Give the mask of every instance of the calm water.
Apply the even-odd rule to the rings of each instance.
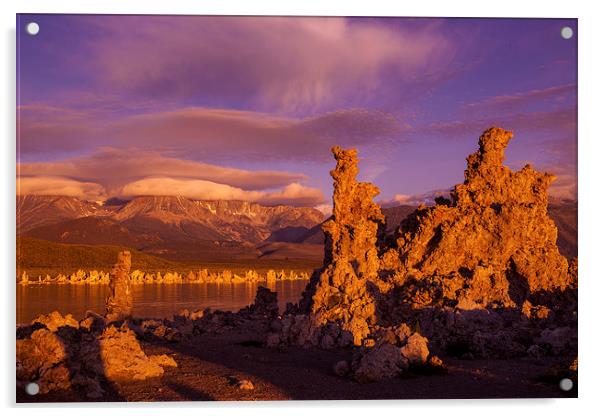
[[[161,318],[171,316],[184,308],[191,310],[207,308],[235,311],[252,303],[258,286],[266,286],[278,292],[278,298],[281,309],[289,302],[298,302],[308,280],[284,280],[268,284],[264,283],[246,283],[224,284],[213,283],[199,284],[142,284],[133,286],[134,306],[134,316]],[[28,323],[40,314],[57,310],[63,314],[70,313],[77,319],[82,319],[88,309],[104,314],[104,306],[108,291],[108,285],[35,285],[23,286],[17,285],[17,323]]]

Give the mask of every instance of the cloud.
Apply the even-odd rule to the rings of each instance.
[[[257,191],[247,191],[228,185],[197,179],[178,179],[163,177],[148,178],[132,182],[125,185],[122,189],[119,196],[126,197],[151,196],[160,196],[164,195],[173,196],[184,196],[192,199],[205,200],[257,200],[264,193]]]
[[[538,150],[543,153],[549,156],[552,160],[556,162],[556,165],[571,165],[576,166],[577,162],[577,141],[575,137],[570,136],[562,138],[545,140],[538,143]]]
[[[288,185],[281,190],[271,192],[259,191],[247,191],[227,185],[196,179],[178,179],[160,177],[156,178],[148,178],[129,183],[123,187],[120,196],[127,197],[148,196],[153,195],[160,196],[164,195],[181,196],[199,200],[242,200],[256,202],[266,205],[314,206],[323,202],[324,197],[320,190],[295,183]]]
[[[164,156],[157,152],[144,151],[137,149],[125,149],[105,148],[87,156],[77,157],[55,162],[18,163],[18,185],[21,194],[67,195],[90,200],[106,199],[108,197],[133,197],[147,195],[179,195],[194,199],[239,200],[252,201],[268,205],[280,205],[313,206],[324,202],[324,196],[320,190],[306,186],[300,183],[308,178],[303,174],[283,171],[256,171],[233,168]]]
[[[18,154],[31,153],[45,153],[60,149],[66,151],[72,151],[82,148],[85,139],[99,134],[100,129],[94,113],[64,107],[60,107],[44,104],[18,105],[17,118],[17,138]]]
[[[382,76],[387,75],[391,81],[401,82],[427,76],[446,66],[454,57],[455,47],[440,31],[436,22],[427,24],[386,25],[369,19],[328,18],[252,17],[122,16],[114,18],[108,16],[88,22],[102,34],[86,44],[93,62],[90,66],[108,88],[154,98],[194,98],[201,94],[216,101],[244,103],[268,109],[289,112],[304,109],[323,108],[344,99],[349,102],[378,90],[382,95],[390,91],[390,84],[383,82]],[[131,35],[134,27],[136,36]]]
[[[35,176],[33,177],[19,177],[17,183],[17,195],[58,195],[75,197],[81,199],[94,201],[101,200],[106,198],[106,194],[103,187],[97,183],[87,182],[83,182],[67,178],[47,176]]]
[[[386,113],[357,109],[343,110],[303,119],[278,117],[256,112],[199,108],[189,108],[176,111],[148,114],[129,118],[115,126],[116,136],[120,142],[136,144],[145,143],[169,144],[174,149],[184,149],[189,154],[222,159],[231,159],[242,158],[256,160],[274,159],[329,160],[329,148],[336,144],[350,146],[364,144],[368,139],[382,143],[399,132],[399,125],[396,119]]]
[[[197,179],[191,179],[163,177],[146,178],[125,184],[116,194],[110,195],[125,198],[131,198],[141,196],[182,196],[197,200],[241,200],[255,202],[268,206],[281,205],[306,206],[311,207],[322,204],[326,198],[319,189],[304,186],[298,183],[292,183],[279,190],[267,191],[250,191],[228,185]],[[17,195],[55,195],[70,196],[86,200],[98,201],[107,199],[107,194],[104,187],[97,183],[80,181],[64,177],[42,176],[20,176],[17,182]]]
[[[314,208],[320,211],[324,214],[325,218],[328,217],[332,216],[333,206],[332,204],[321,204],[314,207]]]
[[[563,138],[546,140],[538,143],[537,150],[542,154],[546,155],[545,160],[540,162],[534,161],[531,163],[537,170],[547,172],[553,174],[556,178],[549,187],[549,195],[557,198],[577,200],[578,177],[577,142],[576,137],[569,136]]]
[[[380,205],[385,208],[401,205],[415,205],[417,206],[422,204],[429,205],[434,205],[436,197],[450,198],[451,186],[450,189],[442,189],[430,191],[425,193],[409,195],[407,194],[397,194],[391,199],[379,201]]]
[[[98,183],[107,189],[108,193],[114,193],[127,183],[144,178],[155,176],[178,178],[199,179],[237,187],[246,190],[258,190],[279,187],[308,179],[303,174],[271,170],[254,171],[227,167],[195,161],[165,156],[157,152],[147,151],[134,148],[127,149],[103,148],[90,155],[71,158],[54,162],[44,162],[22,163],[18,165],[19,174],[25,176],[32,176],[36,175],[68,177],[80,181],[89,181]]]
[[[534,105],[545,103],[546,104],[565,104],[570,101],[574,102],[576,98],[577,90],[576,84],[566,84],[540,89],[533,89],[512,94],[499,95],[485,98],[485,99],[464,105],[464,110],[474,113],[475,111],[480,112],[514,112],[526,109]]]
[[[289,205],[289,204],[301,206],[315,206],[323,203],[325,199],[323,194],[319,189],[306,187],[297,183],[293,183],[276,192],[267,193],[257,200],[266,205]]]
[[[570,172],[560,174],[556,174],[556,180],[552,184],[549,189],[549,195],[553,197],[573,200],[577,200],[577,180],[574,174]]]
[[[93,148],[100,146],[136,147],[159,150],[171,150],[174,154],[221,161],[242,160],[329,160],[329,148],[336,144],[345,146],[386,145],[400,132],[399,120],[385,112],[360,109],[346,109],[305,118],[282,117],[260,112],[196,107],[126,116],[114,120],[95,113],[85,116],[81,114],[70,120],[57,119],[49,112],[32,108],[20,110],[20,130],[18,135],[22,150],[30,153]]]
[[[556,135],[569,136],[573,135],[576,139],[577,111],[576,107],[570,107],[546,111],[536,111],[523,113],[507,114],[498,116],[492,115],[474,118],[467,118],[458,120],[439,122],[425,126],[414,128],[412,134],[435,134],[440,137],[445,138],[460,138],[457,136],[464,136],[478,134],[490,127],[495,126],[501,127],[512,131],[516,133],[535,132],[540,132],[555,133]]]
[[[578,192],[577,170],[577,166],[575,162],[571,162],[565,163],[561,162],[559,163],[553,163],[543,164],[540,166],[535,166],[540,170],[553,174],[555,179],[550,186],[549,191],[549,196],[564,199],[577,200]]]

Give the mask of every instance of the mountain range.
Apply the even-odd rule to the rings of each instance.
[[[17,197],[17,235],[65,244],[106,245],[129,247],[151,255],[178,261],[225,261],[262,258],[273,259],[286,259],[293,258],[319,260],[323,253],[322,245],[325,239],[320,226],[326,218],[322,212],[313,208],[285,206],[266,206],[245,201],[197,200],[174,196],[148,196],[135,198],[129,201],[114,199],[99,203],[66,196],[23,195]],[[577,203],[573,201],[550,199],[549,213],[559,227],[558,243],[563,254],[568,257],[577,255]],[[388,234],[393,232],[402,220],[417,208],[413,205],[399,205],[382,209],[386,218]]]
[[[280,240],[269,237],[278,231],[290,228],[300,228],[308,230],[322,222],[324,218],[322,212],[312,208],[284,206],[265,206],[243,201],[197,201],[175,196],[159,196],[139,197],[129,201],[112,200],[104,204],[63,196],[24,195],[17,197],[17,234],[60,243],[99,245],[116,245],[134,248],[147,253],[175,260],[211,259],[226,260],[233,258],[253,258],[263,255],[260,248]]]

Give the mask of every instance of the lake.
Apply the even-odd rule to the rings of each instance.
[[[155,318],[169,318],[182,309],[194,310],[207,308],[236,311],[254,302],[257,286],[266,286],[278,292],[278,300],[282,311],[287,302],[297,302],[309,280],[280,280],[268,284],[264,282],[254,283],[154,284],[141,284],[132,286],[134,301],[133,316]],[[104,314],[106,298],[108,294],[108,285],[70,285],[17,285],[17,324],[28,323],[39,315],[58,310],[61,314],[71,313],[75,319],[82,319],[88,309]]]

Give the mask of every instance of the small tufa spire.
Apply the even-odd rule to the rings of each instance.
[[[123,251],[118,254],[117,262],[114,266],[110,274],[109,288],[110,292],[106,302],[106,316],[108,320],[115,321],[126,319],[132,316],[133,299],[130,286],[131,255],[129,251]]]

